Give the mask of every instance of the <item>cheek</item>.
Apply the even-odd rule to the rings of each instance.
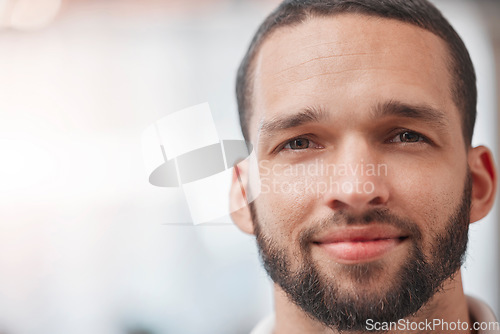
[[[275,235],[279,235],[281,239],[285,239],[290,242],[296,240],[298,232],[303,224],[308,221],[313,214],[313,210],[317,197],[314,190],[318,181],[309,176],[295,175],[288,175],[282,170],[276,170],[272,173],[261,173],[261,193],[254,203],[258,209],[259,219],[264,230]]]
[[[422,233],[424,247],[427,248],[430,243],[432,243],[436,235],[442,233],[448,224],[450,216],[454,214],[461,202],[464,189],[466,170],[457,166],[448,166],[435,161],[431,164],[419,164],[417,168],[411,168],[403,164],[393,169],[393,180],[392,184],[390,209],[397,210],[396,213],[413,220],[419,227]]]

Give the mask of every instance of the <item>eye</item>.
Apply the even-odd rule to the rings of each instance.
[[[320,148],[320,145],[317,144],[313,141],[307,138],[301,137],[297,137],[286,142],[282,149],[287,150],[303,150],[313,148]]]
[[[390,140],[390,142],[403,143],[412,143],[425,142],[427,141],[425,137],[420,134],[416,132],[406,130],[401,132],[400,132],[394,137]]]
[[[293,150],[297,150],[309,148],[310,144],[310,142],[308,139],[304,138],[296,138],[286,144],[284,148],[292,149]]]

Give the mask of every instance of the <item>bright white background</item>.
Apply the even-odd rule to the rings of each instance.
[[[234,94],[235,71],[254,31],[277,1],[131,1],[24,1],[0,0],[0,113],[0,333],[49,333],[53,334],[92,333],[169,333],[200,334],[247,333],[258,320],[272,310],[270,286],[259,263],[253,239],[231,226],[171,226],[167,223],[189,220],[187,206],[177,190],[155,188],[149,185],[143,170],[140,133],[151,123],[174,111],[206,101],[210,103],[220,138],[240,138]],[[475,5],[454,1],[439,1],[440,5],[470,46],[479,78],[480,104],[475,143],[486,143],[496,150],[495,82],[492,51]],[[487,220],[473,225],[465,281],[467,291],[487,301],[499,313],[499,280],[498,219],[496,210]]]

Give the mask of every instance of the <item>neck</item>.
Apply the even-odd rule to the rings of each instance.
[[[419,311],[413,316],[395,322],[408,327],[401,330],[388,330],[387,333],[429,333],[433,332],[447,334],[474,334],[467,330],[463,330],[453,327],[457,324],[468,323],[468,328],[472,328],[468,310],[466,298],[463,289],[460,269],[453,278],[447,280],[440,291],[433,296],[430,301],[423,305]],[[317,333],[336,333],[336,331],[326,327],[322,324],[308,315],[292,302],[288,298],[281,288],[275,284],[274,288],[275,300],[276,321],[274,334]],[[430,327],[412,328],[409,326],[425,326],[426,323],[435,324],[435,327]],[[373,332],[375,328],[368,326],[366,332]]]

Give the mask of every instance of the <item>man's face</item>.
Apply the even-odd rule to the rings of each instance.
[[[430,32],[397,21],[349,14],[332,17],[313,18],[297,26],[280,28],[268,37],[256,57],[250,128],[251,141],[256,145],[263,191],[251,206],[258,240],[266,267],[274,279],[296,304],[327,325],[337,325],[339,329],[360,328],[366,318],[397,319],[414,312],[435,293],[441,283],[459,269],[461,256],[465,250],[469,218],[470,192],[465,145],[462,135],[460,115],[452,99],[448,55],[444,42]]]

